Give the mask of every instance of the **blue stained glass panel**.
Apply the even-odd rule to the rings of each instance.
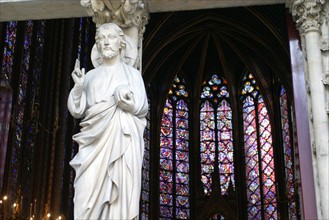
[[[173,207],[164,206],[160,205],[160,219],[164,219],[163,220],[167,219],[171,219],[173,216]]]
[[[165,205],[172,206],[173,204],[173,196],[171,194],[167,194],[161,193],[160,196],[160,205]]]
[[[173,194],[173,183],[164,182],[160,182],[160,188],[163,194],[164,193]]]
[[[177,184],[176,185],[176,191],[177,195],[188,196],[189,192],[189,187],[187,185]]]

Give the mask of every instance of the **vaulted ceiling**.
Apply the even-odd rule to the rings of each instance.
[[[197,89],[207,75],[211,73],[223,74],[233,89],[233,94],[237,92],[242,74],[247,68],[254,72],[263,90],[269,90],[275,77],[281,81],[289,91],[291,80],[286,17],[287,13],[284,5],[277,5],[273,6],[265,6],[243,7],[163,13],[152,13],[150,21],[146,28],[143,46],[143,76],[146,83],[156,83],[160,90],[158,94],[167,94],[170,85],[163,82],[171,82],[176,74],[184,74],[196,96],[201,93]],[[157,97],[161,100],[165,97]]]

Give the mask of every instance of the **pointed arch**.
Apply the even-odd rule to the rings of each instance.
[[[241,93],[241,98],[243,109],[243,127],[246,174],[247,206],[248,218],[264,219],[277,219],[278,217],[276,178],[272,140],[272,130],[268,112],[262,95],[251,72],[247,72],[243,79]]]
[[[189,113],[188,102],[189,95],[184,80],[178,76],[176,76],[170,90],[164,107],[161,125],[160,138],[160,179],[159,183],[160,189],[160,218],[173,219],[185,219],[190,218],[190,204],[189,199],[190,189],[189,180],[190,182],[189,153],[189,128],[188,117]]]
[[[232,112],[230,104],[228,88],[226,80],[216,74],[212,74],[208,79],[204,81],[202,85],[200,99],[201,97],[200,118],[200,147],[201,169],[201,179],[205,195],[210,195],[213,189],[213,182],[213,175],[218,175],[221,195],[227,195],[228,193],[229,186],[235,188],[234,170],[233,147],[232,118]]]

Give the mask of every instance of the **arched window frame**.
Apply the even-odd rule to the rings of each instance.
[[[222,195],[228,195],[230,191],[235,191],[234,159],[233,134],[233,116],[228,85],[227,81],[220,74],[212,74],[201,84],[200,107],[200,154],[201,174],[201,178],[205,195],[210,195],[213,189],[218,191]],[[206,137],[208,132],[212,137]],[[211,169],[208,168],[210,165]]]
[[[159,186],[160,191],[159,198],[159,214],[160,218],[183,219],[190,218],[190,204],[189,197],[190,183],[189,152],[189,120],[188,116],[189,104],[189,96],[184,79],[180,76],[176,76],[168,94],[164,108],[161,124],[160,139],[160,153]]]
[[[271,154],[273,159],[278,161],[283,159],[283,155],[277,150],[281,148],[282,143],[279,140],[282,134],[281,135],[280,121],[278,120],[273,121],[274,114],[280,116],[279,109],[270,102],[278,103],[277,98],[273,98],[275,88],[278,88],[274,85],[271,85],[272,90],[267,90],[263,87],[257,88],[263,98],[262,102],[266,108],[267,116],[270,123],[269,123],[272,129],[272,137],[273,153]],[[240,169],[235,172],[236,180],[236,188],[234,192],[227,197],[226,196],[227,201],[235,201],[244,209],[235,214],[240,217],[244,216],[248,218],[247,201],[246,194],[248,193],[241,191],[246,191],[246,187],[245,165],[241,164],[234,164],[236,165],[235,169]],[[285,174],[280,171],[281,168],[276,163],[272,170],[274,170],[276,179],[274,184],[276,184],[276,200],[275,213],[270,213],[269,216],[279,216],[283,217],[289,215],[288,211],[278,203],[286,202],[282,200],[280,192],[286,193],[285,185],[280,183],[279,178],[284,178]],[[210,210],[202,212],[202,217],[210,218],[215,213],[219,214],[221,218],[226,218],[226,216],[232,216],[233,213],[228,214],[228,210],[234,208],[229,206],[222,207],[221,203],[226,200],[217,199],[217,203],[211,195],[210,200],[203,198],[206,202],[204,208],[208,209]],[[238,96],[232,96],[233,102],[231,99],[232,105],[232,118],[236,117],[233,123],[234,135],[240,136],[240,134],[244,132],[243,129],[242,117],[238,112],[242,112],[241,97],[240,92],[242,88],[237,88]],[[235,148],[242,148],[244,141],[234,139],[234,152],[235,160],[244,160],[244,150],[238,150]],[[197,175],[193,175],[191,184],[194,190],[198,189],[199,193],[195,194],[194,191],[191,199],[195,199],[195,196],[199,196],[203,185],[198,185],[197,181],[201,182],[198,176],[200,173]],[[194,106],[198,105],[200,107],[189,109],[191,110],[196,109],[200,112],[201,101],[196,102],[195,100],[201,98],[199,97],[191,97],[190,103],[194,103]],[[194,150],[200,150],[200,139],[198,143],[190,143]],[[198,126],[192,128],[194,130],[189,132],[191,133],[198,134],[195,130],[199,130]],[[196,173],[200,172],[200,165],[199,168],[194,165]],[[232,88],[228,84],[228,91],[231,92],[235,90]],[[258,77],[259,73],[255,71],[254,75],[255,79]],[[195,114],[196,117],[200,117],[197,112],[191,112],[191,114]],[[265,211],[260,217],[267,218]],[[200,202],[200,200],[191,200],[191,203]],[[191,217],[194,218],[200,215],[194,213]],[[202,90],[202,86],[200,82],[200,91]],[[194,138],[189,141],[199,140]],[[217,212],[213,211],[216,206]],[[195,126],[199,123],[193,122]],[[265,203],[264,208],[268,208]],[[193,204],[197,207],[198,207],[198,204]],[[199,158],[196,163],[200,162]],[[236,111],[236,108],[241,110]],[[276,110],[272,109],[275,107]],[[197,187],[201,186],[201,188]]]
[[[254,74],[247,70],[243,75],[243,77],[239,94],[243,116],[243,129],[242,133],[244,134],[243,143],[245,163],[245,178],[247,209],[247,214],[248,218],[265,219],[277,219],[279,214],[279,204],[276,166],[275,161],[275,155],[273,143],[273,133],[269,110],[269,106],[267,105],[262,92],[259,88]]]

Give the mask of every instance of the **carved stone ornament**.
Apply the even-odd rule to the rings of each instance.
[[[329,73],[324,73],[322,79],[323,84],[325,85],[329,85]]]
[[[143,28],[147,23],[149,16],[145,6],[146,5],[145,0],[81,0],[80,3],[86,9],[89,16],[92,16],[94,22],[98,27],[102,24],[112,22],[118,24],[122,28],[132,27],[134,26],[138,28],[143,30]]]
[[[327,1],[324,6],[320,16],[321,16],[322,28],[322,33],[320,45],[320,48],[322,52],[328,52],[329,50],[329,1]]]
[[[306,86],[306,90],[308,94],[311,94],[310,81],[311,80],[307,79],[305,81]]]
[[[310,31],[320,31],[320,14],[323,8],[323,6],[326,2],[326,0],[288,0],[287,5],[290,9],[292,15],[301,34],[306,33]]]
[[[324,51],[329,51],[329,44],[328,39],[324,39],[326,38],[322,39],[320,43],[320,47],[321,51],[326,52]]]

